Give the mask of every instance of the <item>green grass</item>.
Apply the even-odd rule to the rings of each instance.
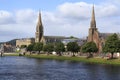
[[[2,54],[5,56],[19,56],[19,54],[17,53],[14,53],[10,54]]]
[[[99,58],[91,58],[87,59],[86,57],[74,57],[60,56],[46,55],[26,55],[26,57],[34,58],[43,59],[49,59],[53,60],[51,59],[58,60],[66,60],[71,61],[84,62],[89,63],[102,64],[116,65],[120,65],[120,59],[114,59],[110,60]]]
[[[101,58],[91,58],[87,59],[86,57],[74,57],[62,56],[50,55],[46,55],[42,54],[38,55],[37,54],[35,55],[25,55],[25,57],[33,58],[42,59],[56,60],[64,60],[71,61],[82,62],[89,63],[100,64],[104,64],[115,65],[119,65],[120,67],[120,59],[113,59],[109,60]],[[14,54],[16,53],[12,54],[6,54],[3,56],[19,56],[19,54],[18,53]]]

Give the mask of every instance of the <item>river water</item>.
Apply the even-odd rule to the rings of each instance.
[[[20,57],[0,57],[0,80],[120,80],[120,66],[104,65],[92,64],[76,62],[65,61],[47,60],[36,59],[32,58]]]

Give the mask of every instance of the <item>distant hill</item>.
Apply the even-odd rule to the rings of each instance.
[[[11,44],[12,46],[16,46],[16,40],[18,39],[14,39],[6,42],[0,42],[0,44],[7,43]]]

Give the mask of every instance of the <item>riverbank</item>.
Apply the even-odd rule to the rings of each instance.
[[[109,60],[101,58],[93,58],[79,57],[75,57],[63,56],[49,55],[26,55],[26,57],[32,58],[43,59],[47,59],[54,60],[52,59],[57,60],[63,60],[72,61],[83,62],[90,63],[99,64],[103,64],[116,65],[120,65],[120,59],[113,59]]]
[[[19,56],[19,54],[17,53],[4,53],[3,56]]]
[[[102,58],[95,58],[97,57],[93,58],[80,57],[76,57],[64,56],[50,55],[41,54],[39,55],[35,54],[33,55],[26,55],[24,56],[30,58],[43,59],[56,60],[65,60],[70,61],[83,62],[90,63],[99,64],[103,64],[116,65],[120,65],[120,59],[113,59],[109,60]],[[20,56],[18,55],[20,54],[16,53],[11,54],[13,53],[9,54],[4,54],[4,56]]]

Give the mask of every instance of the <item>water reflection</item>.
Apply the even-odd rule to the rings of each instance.
[[[4,57],[0,58],[0,80],[120,80],[120,66],[102,65],[91,64],[85,63],[75,62],[65,61],[47,60],[35,59],[31,58],[19,57]]]

